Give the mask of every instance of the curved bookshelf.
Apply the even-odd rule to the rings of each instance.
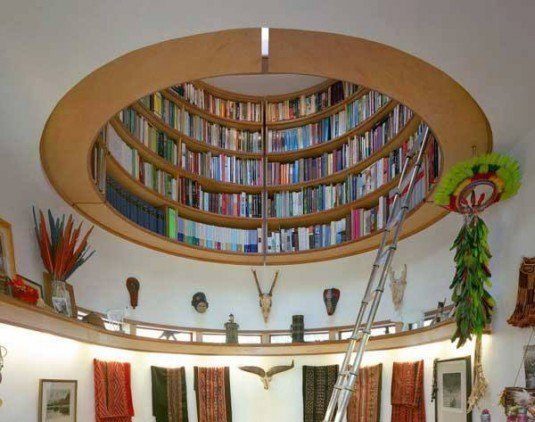
[[[133,110],[127,126],[117,117],[107,118],[120,139],[128,147],[132,157],[132,169],[128,170],[110,153],[103,153],[105,174],[95,177],[92,157],[99,155],[90,148],[87,160],[88,174],[79,176],[63,161],[64,175],[52,169],[51,163],[63,160],[49,153],[57,148],[48,141],[52,134],[64,143],[79,138],[72,135],[68,138],[49,121],[41,143],[44,167],[54,186],[67,175],[72,179],[61,182],[60,194],[91,220],[118,235],[139,244],[168,253],[204,260],[250,265],[261,264],[261,218],[244,216],[257,214],[259,205],[250,206],[250,200],[258,201],[260,194],[268,196],[271,206],[282,206],[300,196],[297,210],[276,212],[282,217],[267,217],[267,264],[292,264],[331,259],[363,252],[377,247],[389,207],[389,197],[398,180],[398,169],[406,143],[424,121],[431,125],[434,137],[441,145],[435,144],[425,171],[418,203],[413,204],[402,238],[428,227],[447,213],[428,203],[441,172],[455,161],[471,154],[471,150],[455,143],[459,133],[471,133],[475,144],[488,150],[491,140],[485,118],[478,115],[479,109],[461,94],[455,83],[442,80],[442,74],[425,65],[411,83],[415,84],[425,75],[437,81],[441,93],[458,107],[452,115],[440,111],[440,103],[429,101],[426,95],[434,90],[431,85],[411,98],[411,92],[401,90],[385,75],[368,90],[366,81],[352,81],[346,74],[341,80],[349,80],[347,95],[344,83],[331,79],[308,89],[279,96],[257,97],[234,94],[195,80],[189,86],[204,90],[203,98],[216,98],[244,104],[250,102],[265,108],[268,102],[277,103],[312,95],[338,83],[343,89],[344,98],[315,112],[284,120],[271,121],[263,117],[260,122],[228,118],[211,113],[170,88],[163,89],[149,101],[145,98],[127,106]],[[312,132],[315,144],[305,148],[280,152],[267,152],[267,132],[298,128],[317,131],[321,127],[329,133],[346,132],[329,140],[326,133]],[[355,143],[358,158],[346,158],[339,164],[297,177],[305,180],[298,183],[270,184],[285,170],[284,181],[296,168],[300,173],[305,165],[317,164],[319,159],[332,160],[350,152],[349,142]],[[232,130],[262,133],[263,153],[222,148],[218,145],[240,145],[239,134]],[[404,102],[419,112],[391,126],[389,115]],[[285,43],[280,44],[277,37],[286,32],[277,30],[271,64],[283,63],[278,55],[286,51]],[[268,163],[281,163],[274,178],[259,185],[259,175],[266,173]],[[226,48],[238,38],[251,48],[250,57],[255,57],[254,48],[241,36],[249,31],[228,32]],[[105,196],[106,173],[110,183],[119,185],[116,199]],[[100,109],[113,110],[107,105],[93,100],[101,108],[83,124],[102,119]],[[347,114],[347,123],[367,117],[348,130],[336,126]],[[458,122],[465,121],[485,129],[475,135]],[[184,122],[195,125],[195,138],[182,133]],[[165,222],[165,230],[147,223],[154,215]],[[156,146],[143,130],[151,127],[156,130]],[[380,181],[367,182],[376,172],[383,172]],[[84,102],[84,97],[67,97],[65,104],[78,101]],[[79,149],[63,148],[60,153],[78,154]],[[203,56],[204,64],[198,71],[213,64],[210,58]],[[437,112],[429,115],[424,107],[432,103]],[[248,145],[258,150],[257,138],[249,138]],[[172,86],[171,78],[165,83],[157,78],[157,86]],[[91,92],[84,87],[84,96],[98,97],[98,92]],[[220,173],[230,165],[234,166],[230,176]],[[160,105],[172,115],[162,118]],[[60,122],[71,117],[53,113]],[[286,140],[280,144],[288,148],[296,143]],[[77,179],[86,189],[73,189]],[[358,99],[373,91],[373,95],[356,104]],[[242,71],[232,73],[257,73],[238,66]],[[175,68],[176,74],[167,74],[175,80],[181,73]],[[309,59],[298,55],[296,60],[305,63]],[[250,173],[243,176],[244,169],[255,172],[250,180]],[[106,75],[96,70],[96,80]],[[139,118],[143,131],[135,130]],[[381,92],[389,92],[386,104]],[[374,45],[365,45],[375,55]],[[230,215],[205,210],[223,210]],[[114,109],[125,109],[124,95],[123,103]],[[361,144],[366,137],[372,146]],[[303,232],[306,240],[294,237]],[[229,74],[228,70],[217,72],[213,74]],[[222,46],[213,40],[208,45]],[[419,67],[406,57],[407,63]],[[175,148],[170,156],[167,148]],[[94,134],[88,145],[92,148]],[[175,122],[172,127],[164,121]],[[341,66],[338,73],[345,75]]]

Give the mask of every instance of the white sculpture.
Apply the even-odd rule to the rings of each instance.
[[[394,270],[390,267],[389,270],[390,282],[390,286],[394,307],[397,312],[401,310],[403,303],[404,295],[407,283],[407,265],[405,264],[401,273],[400,277],[396,277]]]

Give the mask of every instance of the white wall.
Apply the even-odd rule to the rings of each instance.
[[[295,369],[275,376],[268,391],[264,390],[262,383],[257,376],[239,371],[238,365],[257,365],[267,369],[273,365],[290,364],[292,357],[240,357],[224,356],[212,357],[141,353],[88,345],[42,333],[38,333],[16,327],[0,324],[0,342],[9,350],[3,373],[3,381],[0,385],[0,397],[4,403],[0,410],[0,422],[36,422],[37,416],[39,379],[78,379],[78,422],[94,422],[93,368],[92,359],[127,361],[132,364],[132,387],[135,415],[134,422],[154,422],[152,415],[150,365],[169,367],[186,366],[189,421],[196,421],[195,394],[193,388],[193,366],[229,366],[233,417],[233,422],[294,422],[302,420],[302,365],[322,365],[339,364],[342,355],[311,356],[295,357]],[[470,355],[472,348],[470,344],[459,350],[454,350],[447,341],[429,345],[367,354],[364,360],[364,365],[383,364],[381,421],[389,421],[391,412],[390,393],[392,362],[397,361],[413,361],[425,358],[425,398],[429,399],[432,387],[432,368],[434,359],[464,356]],[[426,400],[426,412],[429,420],[433,420],[434,404]],[[489,340],[486,335],[484,345]]]

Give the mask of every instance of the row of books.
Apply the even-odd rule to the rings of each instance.
[[[189,245],[224,251],[247,253],[255,253],[259,252],[259,242],[258,235],[259,231],[255,229],[248,230],[215,226],[196,222],[180,217],[174,209],[168,207],[167,212],[167,236]]]
[[[223,154],[215,155],[210,152],[200,152],[190,151],[185,144],[182,144],[182,151],[181,162],[182,168],[192,173],[198,174],[221,182],[226,182],[247,185],[261,186],[263,182],[263,164],[261,160],[255,159],[244,159],[234,156],[230,156]]]
[[[260,131],[248,131],[220,125],[216,123],[212,123],[197,115],[184,111],[184,125],[181,132],[190,137],[213,146],[234,151],[253,152],[258,153],[262,152],[262,137]]]
[[[401,131],[412,117],[413,113],[410,109],[402,105],[397,105],[394,109],[386,118],[364,134],[351,137],[342,147],[330,153],[326,153],[318,157],[303,158],[290,163],[269,162],[267,169],[267,181],[269,185],[292,184],[305,182],[325,177],[353,166],[372,155],[383,147]]]
[[[144,185],[160,194],[176,201],[178,197],[178,188],[177,179],[172,175],[146,161],[141,158],[137,149],[131,148],[122,140],[111,126],[107,124],[107,139],[108,149],[113,158],[118,162],[120,166],[134,178]]]
[[[119,119],[132,135],[141,143],[154,152],[174,165],[178,165],[178,152],[177,143],[163,132],[150,125],[146,119],[130,107],[119,112]]]
[[[392,152],[389,156],[378,160],[358,174],[350,174],[342,183],[306,187],[296,191],[283,191],[274,193],[268,197],[268,208],[270,217],[284,218],[304,215],[329,210],[353,202],[378,189],[395,178],[401,171],[403,161],[408,149],[406,141],[405,145]]]
[[[166,227],[165,222],[165,215],[163,211],[151,205],[124,189],[116,182],[112,179],[108,177],[106,181],[106,198],[109,204],[120,213],[138,225],[161,235],[165,236]]]
[[[180,106],[164,97],[160,92],[157,92],[146,96],[139,100],[144,106],[152,112],[169,126],[178,131],[182,128],[183,112]]]
[[[218,214],[238,217],[257,218],[263,217],[261,208],[262,202],[262,194],[248,194],[244,192],[238,193],[216,193],[204,191],[202,186],[197,182],[190,179],[182,178],[180,181],[180,202],[185,205],[196,208],[201,210]]]
[[[280,152],[293,151],[327,142],[344,134],[358,125],[373,115],[389,102],[389,97],[376,91],[371,91],[350,103],[342,110],[317,122],[293,128],[277,130],[269,130],[267,138],[267,148],[268,152]]]
[[[352,95],[358,90],[359,86],[348,82],[337,81],[321,91],[308,95],[301,95],[297,97],[278,102],[267,102],[267,111],[268,121],[273,122],[295,119],[313,114],[335,105]]]
[[[262,112],[261,104],[258,102],[246,101],[237,101],[221,98],[214,95],[201,88],[196,87],[194,84],[188,82],[173,87],[172,90],[192,104],[210,113],[220,117],[236,120],[258,122],[261,120]]]

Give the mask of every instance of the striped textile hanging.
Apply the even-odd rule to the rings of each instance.
[[[355,387],[355,391],[350,400],[347,410],[347,422],[380,422],[381,393],[382,371],[382,363],[375,366],[364,367],[359,370],[359,375]]]
[[[198,422],[232,422],[231,394],[230,389],[230,376],[228,367],[211,368],[207,367],[194,367],[194,387],[196,394]]]
[[[131,390],[130,367],[130,363],[109,362],[105,362],[94,359],[94,376],[95,398],[95,406],[96,422],[131,422],[134,413]]]
[[[332,365],[328,366],[303,366],[303,395],[304,417],[304,422],[322,422],[338,375],[338,365]]]
[[[153,416],[155,416],[157,422],[188,422],[187,396],[185,371],[185,367],[175,368],[164,368],[151,366],[152,390],[152,402]]]

